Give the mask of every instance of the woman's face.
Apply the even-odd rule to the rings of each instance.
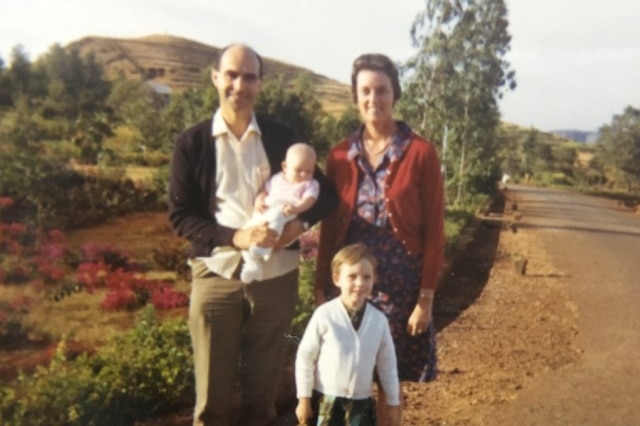
[[[384,72],[364,69],[357,74],[356,81],[356,90],[358,107],[362,121],[366,124],[378,124],[393,120],[393,114],[394,94],[390,78]]]

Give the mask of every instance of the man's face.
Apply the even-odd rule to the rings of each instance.
[[[220,101],[221,110],[237,113],[252,113],[256,99],[260,91],[262,82],[259,76],[259,61],[255,54],[250,50],[242,46],[232,46],[225,51],[220,61],[219,70],[212,70],[212,81],[218,92]]]

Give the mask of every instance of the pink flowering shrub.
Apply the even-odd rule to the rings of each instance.
[[[100,306],[107,310],[131,310],[139,308],[150,302],[158,309],[168,309],[188,305],[188,296],[184,293],[173,290],[168,283],[145,278],[141,264],[130,261],[128,256],[111,246],[103,244],[89,243],[77,249],[70,248],[66,236],[59,230],[51,230],[35,240],[38,244],[24,244],[23,236],[29,233],[27,227],[19,223],[8,224],[0,222],[0,282],[7,284],[22,284],[29,283],[34,291],[48,290],[53,300],[58,300],[80,291],[95,292],[98,288],[107,290]],[[8,315],[5,311],[1,316],[4,322],[8,321]],[[9,206],[10,202],[3,198],[0,204]]]
[[[301,254],[304,259],[314,259],[317,257],[319,238],[319,231],[314,228],[301,235],[299,238],[301,249]]]

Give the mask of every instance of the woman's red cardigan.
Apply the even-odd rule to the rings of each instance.
[[[444,191],[440,162],[434,145],[414,133],[411,140],[403,154],[397,161],[391,162],[385,181],[385,204],[391,229],[410,255],[422,257],[423,262],[420,288],[435,290],[444,260]],[[331,273],[330,268],[331,260],[337,251],[344,246],[347,229],[354,214],[357,194],[359,168],[355,160],[347,158],[351,142],[348,138],[332,148],[327,159],[326,176],[334,182],[338,194],[339,202],[338,207],[322,221],[316,272],[316,289],[328,290],[325,286],[330,285]]]

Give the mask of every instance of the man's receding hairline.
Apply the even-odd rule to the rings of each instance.
[[[258,73],[260,78],[264,77],[263,76],[263,62],[262,58],[255,49],[248,45],[243,43],[232,43],[220,49],[216,63],[214,64],[214,68],[219,71],[220,67],[224,54],[228,51],[232,49],[239,48],[243,49],[252,53],[258,63]]]

